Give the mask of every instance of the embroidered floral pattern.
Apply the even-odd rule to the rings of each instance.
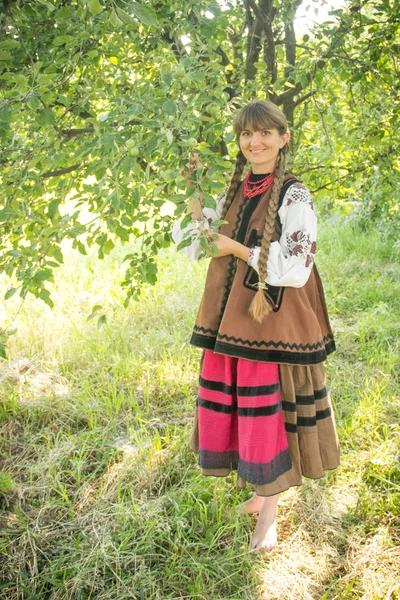
[[[308,189],[304,185],[300,183],[296,183],[291,186],[288,191],[288,197],[285,201],[285,205],[288,206],[291,204],[297,204],[303,202],[309,205],[312,210],[314,210],[314,208],[310,193]]]
[[[252,266],[254,269],[254,263],[255,249],[253,246],[249,251],[247,264],[250,266]]]
[[[310,268],[313,266],[316,252],[316,242],[310,240],[310,234],[303,230],[299,230],[292,233],[286,233],[286,244],[288,248],[291,255],[298,256],[305,256],[305,266]]]

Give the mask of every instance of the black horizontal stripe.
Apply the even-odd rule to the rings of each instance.
[[[244,417],[248,417],[269,416],[275,414],[281,410],[282,406],[281,401],[273,405],[258,407],[238,407],[238,415]]]
[[[232,394],[236,393],[236,385],[229,385],[224,383],[205,379],[200,376],[199,381],[200,386],[206,389],[214,391],[222,392],[226,394],[232,395]]]
[[[238,409],[236,403],[232,405],[227,405],[220,403],[208,400],[203,399],[198,396],[197,404],[198,406],[221,413],[226,414],[231,414]]]
[[[313,394],[307,395],[296,395],[296,403],[300,405],[313,405],[316,400],[320,400],[324,399],[327,395],[327,389],[325,385],[322,389],[318,390],[314,390]]]
[[[302,417],[298,416],[297,419],[297,425],[300,427],[309,427],[316,426],[316,416],[306,417]]]
[[[282,404],[283,410],[289,412],[296,412],[296,404],[293,402],[291,402],[285,401],[283,399]]]
[[[327,396],[328,392],[327,388],[325,385],[322,389],[318,390],[314,390],[314,396],[316,400],[321,400],[325,398]]]
[[[296,404],[304,406],[305,405],[313,405],[315,402],[315,398],[314,394],[310,395],[296,395]]]
[[[325,408],[327,409],[321,410],[316,412],[316,416],[317,420],[321,420],[327,418],[331,416],[331,408],[329,407]]]
[[[279,391],[280,387],[279,382],[270,385],[258,386],[237,386],[237,395],[240,396],[250,397],[255,396],[264,396],[271,395]]]
[[[285,426],[286,432],[291,433],[297,433],[297,425],[295,424],[285,422]]]
[[[317,420],[321,420],[331,416],[331,411],[330,407],[327,408],[323,410],[317,411],[316,410],[316,415],[311,417],[298,417],[297,420],[297,424],[302,427],[315,426]]]
[[[281,402],[269,406],[253,407],[242,407],[238,408],[236,403],[228,405],[208,400],[198,397],[197,402],[197,406],[198,406],[217,412],[225,414],[232,414],[237,410],[239,416],[244,417],[248,417],[269,416],[275,414],[281,410],[282,406]]]
[[[331,409],[329,406],[328,408],[316,412],[316,416],[310,417],[298,417],[297,424],[285,422],[285,426],[286,432],[291,433],[297,433],[297,425],[302,427],[315,426],[317,420],[321,420],[327,418],[331,416]]]

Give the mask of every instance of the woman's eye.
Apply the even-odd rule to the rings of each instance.
[[[265,129],[262,133],[264,134],[262,135],[269,135],[270,133],[270,131],[266,130]]]

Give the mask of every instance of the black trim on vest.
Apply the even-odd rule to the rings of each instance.
[[[333,339],[324,346],[321,342],[322,350],[307,353],[276,350],[263,350],[234,345],[223,342],[217,341],[215,337],[205,336],[193,333],[190,340],[190,344],[198,347],[212,350],[217,353],[260,362],[267,362],[298,365],[317,364],[324,361],[328,355],[334,352],[336,348]],[[291,347],[300,347],[295,344],[290,344]],[[273,341],[269,344],[277,346]],[[334,336],[327,336],[328,340]],[[285,344],[286,347],[290,345]]]
[[[264,350],[242,347],[222,342],[217,341],[214,348],[214,352],[243,358],[260,362],[284,363],[298,365],[317,364],[326,360],[326,357],[335,350],[334,342],[327,344],[326,347],[320,350],[306,353],[277,350]]]
[[[278,312],[281,306],[285,289],[283,286],[272,286],[266,283],[268,289],[264,290],[265,298],[272,308],[273,312]],[[243,282],[244,287],[254,292],[254,294],[258,292],[254,286],[259,280],[258,274],[253,267],[249,266],[246,272]],[[251,232],[248,243],[252,240],[254,240],[253,246],[259,246],[259,241],[261,241],[262,236],[257,236],[257,230],[253,229]],[[255,235],[252,233],[255,232]]]
[[[234,276],[236,272],[236,255],[231,255],[228,266],[226,279],[225,282],[225,287],[224,296],[222,302],[220,314],[219,319],[219,323],[221,322],[225,309],[229,296],[232,286]],[[244,212],[245,203],[243,202],[239,208],[235,225],[232,231],[231,238],[233,240],[237,239],[235,237],[240,226],[243,210]]]
[[[329,340],[333,340],[332,334],[327,335],[320,341],[313,344],[299,344],[280,341],[275,342],[271,340],[272,341],[251,341],[247,339],[238,338],[224,334],[217,334],[217,343],[225,343],[220,341],[224,339],[228,342],[234,341],[236,343],[246,345],[252,347],[256,346],[258,348],[264,347],[268,348],[272,347],[276,349],[282,347],[283,349],[308,351],[309,350],[316,350],[319,348],[324,348]]]
[[[205,334],[211,333],[210,334],[216,337],[218,330],[207,329],[201,326],[199,326],[195,325],[193,329],[194,329],[195,332],[201,332]]]
[[[201,335],[193,332],[189,343],[195,346],[207,349],[214,350],[215,345],[216,341],[216,337],[206,336]]]
[[[239,243],[244,244],[249,223],[252,215],[255,209],[256,209],[263,194],[259,194],[249,200],[247,204],[243,213],[243,218],[241,223],[237,234],[236,239]]]

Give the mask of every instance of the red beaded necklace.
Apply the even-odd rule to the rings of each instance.
[[[273,172],[256,182],[251,182],[250,178],[253,173],[251,169],[244,180],[244,193],[245,197],[250,198],[263,193],[269,189],[272,185],[275,173]]]

